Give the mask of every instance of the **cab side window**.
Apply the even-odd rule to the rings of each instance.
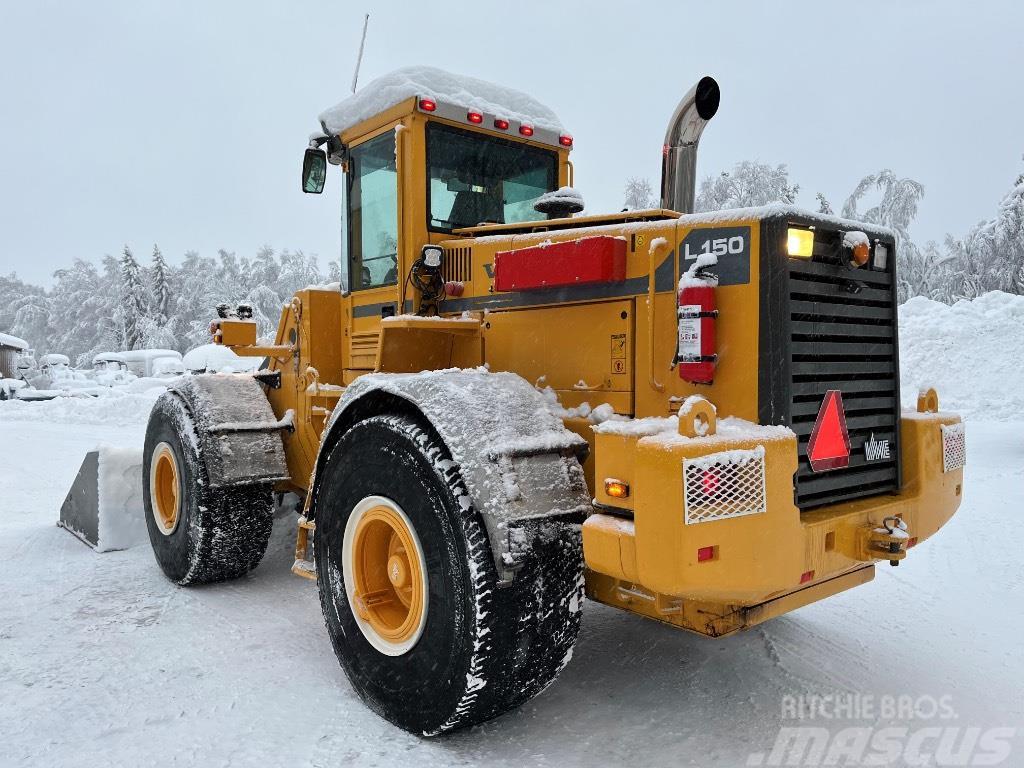
[[[394,133],[390,131],[350,150],[350,167],[348,176],[349,272],[351,290],[361,290],[397,284],[397,223],[398,191]]]

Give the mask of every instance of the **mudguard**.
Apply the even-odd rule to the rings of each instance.
[[[581,465],[589,444],[565,427],[561,419],[549,410],[539,392],[529,383],[513,373],[490,373],[484,369],[431,371],[413,374],[366,374],[347,388],[323,432],[312,483],[310,511],[315,518],[318,477],[323,460],[350,424],[380,412],[396,402],[414,409],[425,417],[443,440],[460,470],[470,498],[459,502],[472,505],[484,519],[500,580],[508,582],[515,575],[518,554],[531,546],[530,522],[558,517],[581,523],[592,504]]]
[[[277,419],[260,385],[252,376],[243,374],[202,374],[183,378],[168,391],[183,401],[192,418],[201,455],[205,460],[210,486],[216,488],[277,481],[289,478],[280,430],[290,425],[290,414],[281,420]]]

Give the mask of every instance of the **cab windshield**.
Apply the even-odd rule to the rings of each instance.
[[[545,219],[544,215],[535,211],[532,206],[540,196],[557,188],[557,153],[521,143],[431,122],[427,127],[428,203],[428,226],[431,230],[444,231],[486,223],[515,223]]]

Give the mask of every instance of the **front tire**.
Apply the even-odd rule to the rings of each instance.
[[[143,456],[143,494],[147,527],[155,558],[166,576],[180,586],[216,582],[240,577],[257,566],[266,551],[273,523],[273,501],[270,487],[264,484],[211,490],[196,425],[183,400],[169,391],[162,395],[155,404],[148,423]]]
[[[382,415],[357,423],[341,438],[326,459],[316,503],[316,567],[322,607],[335,652],[354,688],[373,710],[407,731],[431,735],[482,722],[519,705],[544,689],[569,660],[579,630],[582,599],[582,553],[578,527],[556,521],[538,521],[523,533],[534,545],[511,583],[500,585],[483,520],[472,506],[458,469],[441,441],[428,426],[406,416]],[[390,621],[377,620],[378,628],[400,634],[398,645],[383,648],[368,628],[367,609],[372,607],[359,590],[368,591],[377,603],[397,608],[396,596],[387,593],[388,577],[368,565],[385,563],[382,554],[361,560],[352,550],[353,531],[369,507],[401,511],[420,548],[426,589],[421,626],[414,635],[404,623],[407,613],[394,613]],[[411,582],[400,574],[390,581],[405,586]],[[365,573],[362,587],[352,573],[360,569]],[[414,575],[417,563],[410,561],[409,570]]]

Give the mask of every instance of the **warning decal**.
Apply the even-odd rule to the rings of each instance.
[[[625,373],[627,369],[626,362],[626,334],[613,334],[611,337],[611,366],[612,372],[618,374]]]

